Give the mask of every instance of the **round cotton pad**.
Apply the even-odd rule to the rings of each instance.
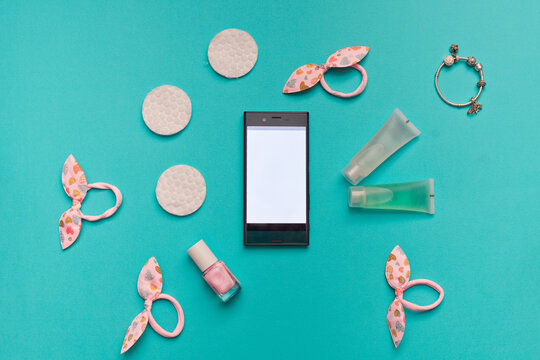
[[[247,32],[237,29],[227,29],[217,34],[210,43],[208,50],[208,55],[209,63],[216,72],[225,77],[230,78],[237,78],[246,75],[254,66],[257,60],[258,54],[258,47],[254,40]]]
[[[143,120],[151,131],[160,135],[172,135],[184,129],[190,121],[192,111],[191,102],[189,98],[185,92],[177,87],[169,85],[163,85],[152,90],[146,97],[143,104],[142,111]]]
[[[206,184],[204,179],[200,172],[191,166],[185,165],[176,165],[164,171],[158,180],[156,188],[156,196],[159,204],[164,210],[174,215],[181,216],[189,215],[199,209],[202,205],[206,196]]]

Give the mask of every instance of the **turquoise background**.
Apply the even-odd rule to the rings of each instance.
[[[269,2],[107,1],[1,1],[0,6],[1,206],[0,305],[2,312],[0,351],[4,359],[119,359],[123,336],[132,319],[144,308],[135,286],[141,266],[155,255],[164,273],[164,292],[178,298],[186,313],[186,326],[179,338],[165,339],[149,328],[124,359],[477,358],[532,358],[538,354],[539,242],[539,136],[538,67],[540,35],[539,1],[417,1]],[[307,248],[247,248],[242,245],[243,139],[243,111],[310,111],[311,245]],[[339,171],[382,125],[397,106],[423,133],[373,172],[362,184],[390,183],[435,178],[436,215],[366,211],[347,208],[347,187]],[[61,186],[61,165],[72,152],[92,182],[103,181],[120,187],[125,203],[112,218],[95,223],[85,222],[77,244],[62,252],[57,229],[59,216],[72,205]],[[294,97],[280,94],[284,83],[295,68],[308,62],[322,63],[332,52],[352,44],[372,47],[362,64],[370,77],[365,93],[351,100],[329,96],[320,86]],[[407,328],[401,347],[394,349],[386,323],[386,311],[394,295],[383,275],[387,256],[397,243],[406,251],[412,265],[412,278],[429,278],[441,284],[447,295],[439,308],[425,313],[406,312]],[[453,42],[460,45],[460,56],[474,55],[484,66],[487,87],[480,99],[485,108],[475,117],[443,103],[434,90],[433,75]],[[173,217],[160,208],[153,193],[159,175],[175,164],[191,164],[204,174],[208,190],[205,205],[191,217]],[[185,89],[193,104],[192,120],[184,132],[162,138],[146,129],[141,116],[142,101],[150,90],[166,83]],[[233,27],[248,31],[259,45],[259,60],[249,75],[233,81],[220,77],[208,66],[206,53],[209,42],[220,30]],[[243,283],[243,291],[228,304],[221,304],[185,251],[202,237]],[[465,101],[476,92],[477,73],[463,64],[441,74],[441,85],[450,100]],[[112,192],[93,190],[82,205],[83,212],[97,215],[114,204]],[[327,82],[337,90],[352,91],[360,81],[360,74],[351,69],[327,73]],[[165,329],[173,330],[176,318],[172,305],[160,300],[152,312]],[[438,294],[425,286],[406,291],[406,298],[424,305],[433,302]]]

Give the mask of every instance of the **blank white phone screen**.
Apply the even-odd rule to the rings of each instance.
[[[246,217],[247,223],[306,223],[306,127],[286,126],[247,126],[246,163]]]

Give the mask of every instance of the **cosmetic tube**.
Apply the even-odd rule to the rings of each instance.
[[[370,140],[352,159],[349,163],[342,171],[343,176],[353,185],[357,184],[366,177],[383,162],[401,147],[420,134],[420,132],[404,115],[397,107],[390,117],[374,136]]]
[[[422,212],[434,214],[434,179],[428,179],[420,181],[393,184],[360,186],[351,186],[349,189],[349,207],[354,207],[370,209],[405,210],[410,211]]]

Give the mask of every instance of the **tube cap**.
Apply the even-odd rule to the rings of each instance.
[[[351,161],[342,171],[343,176],[348,180],[351,184],[356,185],[368,175],[360,165],[353,161]]]
[[[366,203],[366,194],[365,187],[361,186],[359,187],[349,187],[349,195],[348,199],[349,207],[364,207]]]
[[[203,272],[219,260],[217,258],[208,247],[203,240],[200,240],[190,248],[187,251],[192,260],[193,260],[202,272]]]

